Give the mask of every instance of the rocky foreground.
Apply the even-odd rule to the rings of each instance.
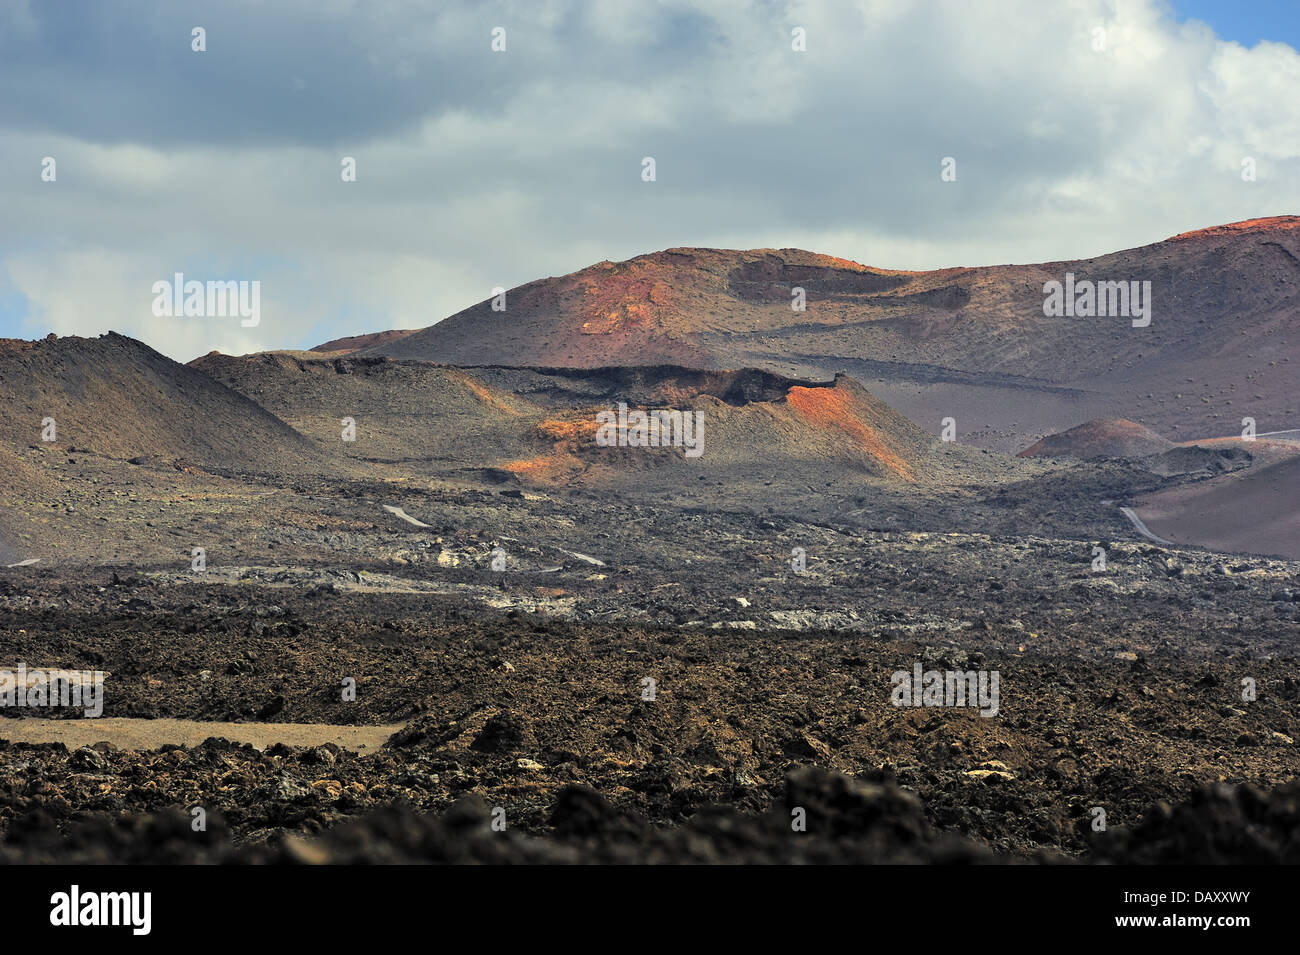
[[[836,615],[827,629],[814,616],[774,629],[782,587],[754,588],[737,601],[724,574],[675,599],[682,622],[653,610],[659,592],[629,580],[620,605],[643,607],[642,622],[600,623],[605,580],[570,605],[570,619],[520,608],[549,583],[473,570],[504,605],[370,583],[287,585],[258,580],[182,584],[163,574],[46,571],[0,586],[0,628],[8,654],[29,664],[107,670],[104,715],[121,718],[403,726],[379,751],[271,744],[262,750],[221,740],[138,752],[109,745],[0,743],[0,857],[10,861],[881,861],[1296,862],[1300,703],[1295,652],[1297,595],[1288,563],[1124,547],[1105,581],[1083,571],[1071,584],[1047,541],[969,556],[942,537],[881,543],[869,574],[832,564],[821,571],[841,583],[818,612]],[[969,707],[894,706],[894,673],[921,668],[998,673],[996,714]],[[992,553],[1002,565],[1000,578],[980,577]],[[964,613],[961,594],[975,588],[984,597]],[[697,622],[693,602],[726,619]],[[849,579],[869,588],[855,599]]]
[[[500,813],[477,796],[462,797],[441,813],[420,812],[403,802],[355,815],[314,836],[322,820],[367,798],[364,783],[323,780],[308,786],[288,774],[325,766],[338,767],[333,775],[349,778],[358,767],[339,766],[337,752],[278,750],[262,757],[215,739],[189,752],[174,750],[145,757],[170,762],[178,773],[234,775],[265,772],[269,781],[257,790],[264,822],[276,827],[270,839],[241,842],[224,816],[207,817],[205,830],[195,832],[193,817],[179,810],[117,816],[95,811],[63,826],[40,808],[25,813],[10,826],[0,863],[298,864],[523,863],[568,864],[812,864],[816,863],[961,864],[1089,862],[1115,864],[1294,864],[1300,861],[1300,786],[1294,783],[1268,794],[1249,786],[1220,785],[1199,789],[1180,806],[1156,805],[1138,825],[1095,834],[1083,857],[1042,850],[1027,855],[994,853],[981,841],[937,831],[915,794],[893,783],[858,779],[810,766],[790,771],[781,805],[757,814],[726,806],[703,807],[679,827],[654,826],[643,816],[619,810],[596,790],[578,783],[563,786],[545,815],[542,833],[499,826]],[[136,773],[146,772],[141,763],[93,750],[47,754],[48,763],[67,761],[69,772],[108,772],[120,765]],[[31,804],[57,787],[29,785]],[[791,821],[798,813],[808,820],[807,830],[794,831]]]

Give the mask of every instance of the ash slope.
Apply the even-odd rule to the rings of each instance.
[[[1124,419],[1113,419],[1088,422],[1059,434],[1050,435],[1019,453],[1022,457],[1045,456],[1074,457],[1084,459],[1096,457],[1127,458],[1139,458],[1162,453],[1175,447],[1174,442],[1135,422]]]
[[[195,370],[168,359],[139,341],[111,332],[98,338],[54,337],[32,342],[0,340],[0,403],[10,412],[0,420],[0,446],[16,455],[44,444],[116,459],[143,458],[163,463],[274,472],[319,468],[326,464],[302,436],[252,401]],[[42,420],[55,419],[55,441],[42,442]]]
[[[1300,491],[1300,448],[1294,455],[1281,461],[1223,475],[1208,481],[1157,491],[1140,499],[1137,513],[1160,535],[1179,543],[1190,543],[1222,551],[1245,551],[1300,560],[1300,509],[1296,506]]]
[[[1300,442],[1286,438],[1214,439],[1177,445],[1148,429],[1126,420],[1091,421],[1060,434],[1050,435],[1022,452],[1020,457],[1055,457],[1097,461],[1104,459],[1124,460],[1157,476],[1176,479],[1169,486],[1153,490],[1134,501],[1137,516],[1163,540],[1206,547],[1213,550],[1244,552],[1300,559],[1300,510],[1297,506],[1300,480]]]
[[[940,417],[955,416],[963,437],[1009,453],[1085,419],[1130,417],[1178,441],[1205,434],[1235,433],[1242,413],[1256,417],[1261,431],[1294,427],[1300,412],[1296,373],[1300,357],[1300,217],[1284,216],[1201,230],[1142,247],[1084,260],[918,272],[890,271],[800,250],[671,249],[618,263],[603,262],[566,276],[536,281],[507,292],[507,311],[494,313],[486,301],[416,333],[363,348],[358,354],[424,359],[455,364],[519,364],[582,367],[668,363],[709,368],[756,367],[807,379],[849,371],[885,402],[937,432]],[[1044,317],[1044,282],[1063,279],[1068,271],[1079,280],[1152,282],[1153,318],[1148,328],[1133,328],[1127,318]],[[797,285],[808,295],[806,312],[792,311],[791,292]]]
[[[939,442],[844,375],[827,382],[800,381],[758,370],[716,371],[670,366],[591,368],[446,367],[424,362],[353,357],[309,361],[303,355],[271,354],[237,357],[208,355],[191,364],[262,405],[306,435],[359,461],[406,466],[425,474],[556,487],[570,485],[704,480],[805,485],[810,474],[825,480],[879,479],[910,484],[974,484],[1034,475],[1042,470]],[[692,459],[679,448],[647,449],[598,446],[596,413],[615,409],[620,402],[632,408],[694,410],[702,417],[702,455]],[[341,447],[337,421],[346,414],[357,422],[358,440]]]

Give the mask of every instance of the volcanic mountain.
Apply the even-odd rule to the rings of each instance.
[[[218,542],[234,533],[245,541],[262,530],[234,531],[237,515],[257,515],[260,522],[277,522],[267,514],[266,496],[279,486],[338,472],[337,463],[259,405],[192,368],[182,365],[127,337],[112,332],[98,338],[50,337],[37,341],[0,340],[0,402],[8,411],[0,420],[0,566],[32,559],[43,565],[74,558],[118,563],[143,559],[188,567],[192,546],[210,547],[214,556],[228,554]]]
[[[22,456],[29,450],[68,449],[121,460],[137,458],[158,462],[263,472],[317,467],[320,463],[308,441],[258,405],[199,372],[165,357],[135,340],[112,332],[94,339],[52,336],[36,341],[0,340],[0,402],[8,411],[0,421],[0,449]],[[43,440],[46,420],[52,419],[52,441]]]
[[[550,367],[674,364],[705,368],[760,368],[793,377],[822,378],[847,370],[883,400],[935,433],[944,417],[954,417],[960,438],[1011,452],[1080,420],[1137,416],[1173,439],[1239,432],[1241,416],[1254,417],[1261,432],[1293,427],[1300,414],[1300,217],[1282,215],[1185,233],[1151,245],[1084,260],[911,272],[882,269],[795,249],[739,251],[681,248],[595,265],[562,277],[536,281],[506,292],[504,312],[486,301],[420,331],[364,346],[357,355],[423,359],[452,364],[525,364]],[[1151,322],[1136,328],[1128,317],[1045,316],[1045,284],[1068,279],[1086,282],[1150,283]],[[796,311],[800,289],[807,304]]]
[[[358,461],[409,468],[424,474],[549,485],[665,480],[648,473],[674,467],[693,480],[698,476],[734,482],[765,481],[806,486],[811,476],[906,483],[973,483],[1017,466],[938,442],[845,375],[821,382],[795,380],[760,370],[719,371],[668,365],[573,369],[498,366],[448,367],[427,362],[358,357],[313,358],[307,353],[268,353],[241,357],[212,354],[193,361],[192,366],[254,400],[331,453],[340,453]],[[598,439],[598,413],[615,411],[621,403],[632,409],[698,412],[703,455],[688,456],[683,446],[644,448],[602,446]],[[356,422],[356,441],[341,444],[339,424],[347,416]]]
[[[1044,456],[1071,457],[1085,459],[1096,457],[1125,458],[1140,458],[1164,452],[1174,447],[1174,443],[1142,425],[1126,419],[1111,419],[1088,422],[1064,432],[1046,437],[1020,453],[1021,457]]]

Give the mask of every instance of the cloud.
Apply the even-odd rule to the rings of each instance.
[[[30,310],[21,334],[127,332],[182,360],[204,352],[293,347],[376,328],[424,326],[514,284],[660,248],[685,245],[806,247],[885,267],[918,268],[1050,260],[1099,254],[1219,222],[1300,211],[1300,54],[1285,44],[1225,44],[1202,24],[1178,24],[1159,0],[1009,0],[993,5],[927,0],[624,5],[545,2],[515,5],[303,3],[10,5],[0,17],[0,84],[13,93],[0,101],[0,204],[13,228],[0,235],[0,264]],[[197,278],[262,280],[265,321],[258,329],[158,321],[148,311],[151,283],[178,270]],[[190,28],[206,27],[208,52],[190,51]],[[41,157],[57,158],[58,181],[41,182]],[[490,51],[492,27],[507,28],[507,52]],[[342,157],[357,158],[357,182],[340,181]],[[942,158],[957,159],[957,182],[940,181]],[[656,158],[657,181],[640,180],[642,157]],[[1258,181],[1241,180],[1243,158],[1256,160]],[[793,28],[806,30],[807,52],[791,50]]]
[[[152,285],[161,275],[149,258],[104,248],[90,248],[38,256],[16,256],[7,263],[11,281],[27,296],[34,312],[28,317],[29,331],[46,330],[62,335],[96,335],[111,330],[139,338],[160,352],[187,360],[214,348],[235,354],[258,349],[255,329],[242,329],[238,318],[204,319],[163,319],[152,316]]]

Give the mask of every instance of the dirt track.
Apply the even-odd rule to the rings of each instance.
[[[330,744],[352,751],[375,751],[402,725],[378,726],[358,726],[300,723],[240,723],[163,718],[157,719],[110,718],[92,719],[55,719],[33,718],[11,719],[0,722],[0,738],[16,743],[60,743],[74,750],[106,741],[121,750],[147,751],[166,746],[196,746],[212,736],[238,743],[246,743],[260,750],[276,744],[310,748]]]

